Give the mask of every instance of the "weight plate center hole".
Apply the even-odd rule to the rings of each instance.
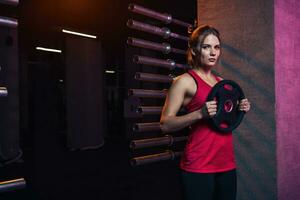
[[[226,100],[224,104],[224,108],[225,112],[230,113],[233,109],[233,102],[229,99],[227,100]]]

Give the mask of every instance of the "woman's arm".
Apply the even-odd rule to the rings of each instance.
[[[165,104],[162,111],[160,122],[162,131],[165,132],[171,132],[179,130],[184,128],[194,123],[195,122],[204,118],[211,117],[215,114],[216,110],[216,102],[208,102],[200,109],[182,116],[176,116],[176,115],[183,103],[187,92],[189,87],[191,87],[191,82],[188,78],[183,75],[174,81],[170,89],[169,89]]]

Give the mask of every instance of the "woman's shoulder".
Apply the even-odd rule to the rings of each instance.
[[[193,83],[194,81],[192,77],[187,73],[183,73],[185,74],[182,74],[174,78],[172,84],[171,89],[174,90],[178,91],[180,90],[185,91],[189,89]]]
[[[173,83],[188,84],[186,85],[193,83],[191,82],[195,82],[194,81],[190,74],[188,73],[184,73],[174,78]]]

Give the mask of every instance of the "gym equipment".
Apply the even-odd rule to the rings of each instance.
[[[193,25],[179,20],[175,19],[172,18],[172,15],[164,13],[157,12],[147,8],[134,4],[129,4],[128,9],[132,12],[133,12],[147,16],[161,21],[167,24],[173,23],[178,25],[183,26],[188,28],[193,26]]]
[[[162,111],[162,108],[164,107],[160,106],[139,106],[136,108],[136,112],[142,115],[160,115]]]
[[[129,89],[128,93],[129,95],[130,96],[144,98],[165,98],[166,96],[167,91],[166,89],[162,90],[153,90],[137,89]]]
[[[171,148],[179,149],[173,143],[186,140],[186,136],[179,136],[175,137],[163,134],[163,136],[151,138],[145,138],[144,132],[161,132],[161,128],[158,116],[148,116],[151,115],[160,115],[162,110],[162,105],[148,105],[153,99],[156,100],[164,99],[167,94],[167,89],[159,89],[153,90],[140,88],[142,89],[129,89],[128,92],[129,97],[124,102],[124,115],[128,118],[143,118],[147,119],[147,122],[141,120],[137,123],[133,123],[133,131],[135,132],[135,140],[132,140],[130,147],[133,150],[149,147],[146,151],[148,155],[133,158],[130,162],[132,166],[134,166],[156,162],[166,160],[173,160],[182,153],[180,152],[173,152]],[[172,82],[177,75],[190,68],[188,65],[176,63],[172,58],[173,57],[166,58],[166,55],[159,55],[161,58],[155,58],[142,55],[133,55],[133,62],[140,65],[138,70],[135,74],[134,79],[140,81],[144,81],[156,83],[160,83],[158,87],[164,88]],[[173,56],[182,56],[186,54],[186,50],[172,47],[175,43],[170,44],[171,40],[155,42],[134,37],[128,37],[127,44],[135,47],[144,48],[139,52],[146,53],[150,50],[164,53]],[[162,37],[164,39],[175,39],[180,40],[186,43],[189,37],[171,32],[170,27],[158,27],[160,23],[147,21],[147,23],[132,19],[127,20],[127,27],[134,30],[141,31]],[[161,13],[135,4],[129,4],[128,9],[132,12],[136,13],[161,21],[166,24],[174,24],[182,26],[187,29],[187,32],[192,29],[193,25],[172,18],[170,14]],[[160,152],[149,152],[150,148],[151,147],[160,146],[169,150],[158,153]],[[154,69],[149,73],[147,73],[142,69],[150,67],[157,67],[162,69]],[[165,69],[169,70],[166,75],[159,74]],[[156,55],[156,52],[151,52],[151,55]],[[158,74],[151,74],[154,70]],[[151,118],[152,122],[148,119],[146,118]],[[145,86],[142,82],[140,85]],[[144,138],[136,138],[142,136]]]
[[[161,28],[156,26],[154,26],[144,23],[131,19],[129,21],[128,19],[127,26],[130,28],[146,32],[161,36],[165,39],[169,38],[170,37],[180,39],[186,41],[188,41],[188,37],[184,36],[171,32],[169,28],[165,27]]]
[[[19,4],[19,0],[0,0],[0,3],[9,5],[16,6]]]
[[[238,127],[242,120],[244,115],[244,111],[239,111],[238,108],[239,101],[245,98],[245,96],[240,86],[235,82],[231,80],[222,80],[215,85],[212,89],[207,98],[207,101],[217,100],[217,111],[216,115],[209,120],[213,127],[217,130],[221,132],[226,133],[233,131],[234,129]]]
[[[185,141],[187,138],[187,136],[184,136],[174,137],[170,135],[164,135],[166,136],[154,138],[144,139],[135,140],[131,141],[130,146],[131,149],[137,149],[151,147],[165,145],[171,146],[172,145],[176,142]]]
[[[0,16],[0,24],[1,26],[5,26],[13,28],[17,28],[18,26],[18,20],[13,18],[6,17]]]
[[[7,88],[5,87],[0,87],[0,97],[6,97],[8,94]]]
[[[135,123],[133,126],[133,131],[138,132],[153,131],[159,131],[161,130],[160,123],[161,122],[151,122],[147,123]]]
[[[165,60],[161,59],[153,58],[144,56],[136,55],[134,56],[133,57],[133,62],[137,64],[141,64],[154,66],[166,68],[170,70],[172,70],[176,68],[184,69],[188,68],[188,66],[181,64],[179,64],[174,61],[170,59]]]
[[[0,183],[0,193],[11,191],[12,191],[25,188],[26,186],[26,182],[24,178],[19,178],[21,179],[17,179],[1,182]]]
[[[174,159],[182,154],[182,152],[175,152],[171,150],[167,150],[166,152],[155,154],[144,156],[139,157],[135,157],[130,160],[130,162],[132,166],[136,166],[153,163],[155,162],[169,160],[174,160]]]
[[[166,54],[173,53],[175,53],[185,55],[187,51],[179,49],[171,47],[172,46],[168,43],[159,43],[148,41],[141,39],[130,37],[128,37],[127,42],[127,44],[138,47],[149,49],[151,50],[160,51]]]
[[[157,82],[164,83],[169,83],[173,81],[173,79],[172,75],[166,76],[168,75],[163,75],[147,73],[137,72],[135,74],[135,79],[141,81]]]

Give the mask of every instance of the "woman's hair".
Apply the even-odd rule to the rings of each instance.
[[[196,67],[195,57],[192,53],[192,49],[195,53],[197,51],[196,49],[199,44],[201,45],[199,46],[201,47],[203,43],[206,37],[211,34],[217,37],[221,43],[220,36],[218,30],[211,26],[207,25],[203,25],[196,28],[192,33],[189,38],[188,45],[189,47],[187,51],[187,60],[188,64],[192,66],[193,68]],[[201,48],[200,48],[200,52],[201,50]]]

